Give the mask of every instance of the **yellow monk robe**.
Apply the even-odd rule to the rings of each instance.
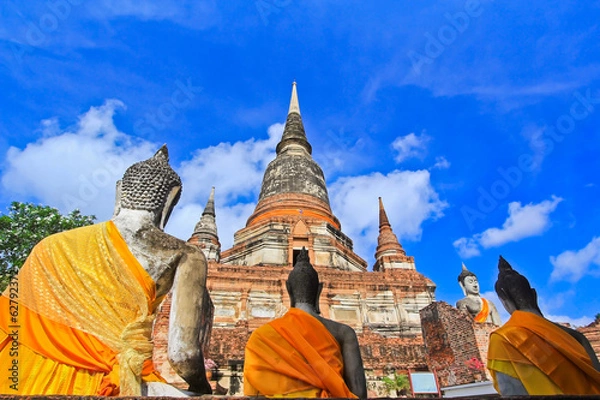
[[[481,323],[486,322],[490,312],[489,302],[484,298],[483,297],[481,298],[482,302],[482,308],[480,312],[474,317],[475,322],[477,322]]]
[[[583,395],[600,394],[600,373],[593,366],[589,356],[581,344],[566,332],[554,324],[534,314],[527,312],[515,311],[505,325],[493,332],[490,337],[487,366],[491,373],[497,390],[496,372],[500,372],[520,380],[530,395],[578,394]]]
[[[158,303],[155,297],[155,284],[132,254],[111,221],[53,235],[43,240],[35,247],[17,276],[0,298],[0,381],[0,394],[27,394],[140,395],[140,374],[148,381],[163,380],[154,370],[151,362],[152,346],[150,339],[153,310]]]
[[[343,378],[343,360],[340,347],[337,341],[319,320],[307,313],[296,308],[291,308],[284,316],[265,325],[253,332],[246,346],[244,365],[244,394],[248,396],[287,397],[330,397],[357,398],[347,386]]]

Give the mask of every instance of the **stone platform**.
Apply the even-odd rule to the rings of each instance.
[[[89,400],[105,400],[109,397],[98,396],[28,396],[0,395],[0,400]],[[506,399],[515,400],[535,399],[536,400],[552,400],[563,399],[567,400],[588,399],[598,399],[598,396],[586,396],[565,395],[561,396],[518,396],[506,397]],[[255,397],[235,396],[218,396],[206,395],[197,397],[190,397],[190,399],[209,400],[249,400]],[[496,395],[487,395],[483,396],[456,397],[452,399],[463,400],[494,399],[503,399],[503,397]],[[179,398],[171,397],[115,397],[115,399],[164,400],[174,400]],[[369,400],[374,400],[378,399],[385,400],[399,399],[408,400],[421,400],[426,397],[403,397],[399,398],[387,397],[381,397],[379,398],[369,398]]]

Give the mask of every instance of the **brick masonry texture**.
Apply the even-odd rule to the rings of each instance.
[[[443,387],[473,382],[490,378],[487,372],[474,371],[468,367],[467,361],[475,357],[486,364],[489,335],[496,327],[491,324],[476,324],[467,312],[458,310],[445,302],[435,302],[421,310],[421,326],[423,334],[401,337],[386,337],[364,325],[357,334],[365,367],[370,377],[381,377],[393,370],[402,373],[408,370],[435,370]],[[275,268],[278,274],[269,268],[259,268],[232,266],[219,266],[213,264],[211,286],[240,290],[245,285],[244,281],[260,282],[260,288],[281,294],[283,302],[289,302],[285,288],[285,279],[290,269]],[[244,347],[252,331],[269,319],[254,319],[250,322],[246,320],[238,320],[232,327],[213,327],[209,344],[205,349],[205,357],[212,359],[223,368],[227,368],[229,362],[241,362],[244,357]],[[166,298],[157,317],[154,333],[155,350],[153,359],[157,368],[166,380],[180,388],[188,388],[184,381],[171,369],[166,357],[168,325],[168,315],[170,308],[170,298]],[[334,293],[347,289],[381,290],[390,288],[389,279],[382,279],[380,274],[351,273],[342,271],[329,271],[323,275],[338,282],[327,286]],[[588,337],[598,355],[600,347],[600,324],[596,322],[578,329]],[[387,271],[387,274],[402,275],[402,282],[409,287],[416,287],[425,283],[422,276],[414,271]],[[360,285],[356,279],[339,279],[348,274],[362,277]],[[328,296],[322,296],[322,303],[328,303],[327,298],[336,297],[330,292]],[[244,276],[244,279],[228,279],[232,276]]]
[[[476,324],[466,311],[459,310],[444,302],[435,302],[421,310],[421,318],[423,334],[427,353],[427,363],[431,369],[436,371],[441,387],[470,383],[486,379],[486,371],[478,371],[469,368],[468,361],[475,358],[485,364],[487,360],[487,349],[489,341],[489,333],[496,327],[491,324]]]
[[[352,326],[357,332],[364,364],[370,376],[384,376],[384,370],[395,370],[400,373],[409,370],[427,370],[426,354],[418,317],[418,310],[432,301],[434,286],[430,280],[415,270],[393,269],[380,272],[355,272],[316,267],[324,286],[321,296],[321,310],[324,317],[330,318],[336,307],[355,307],[357,320],[341,321]],[[274,318],[253,316],[252,299],[253,292],[261,294],[265,300],[264,306],[272,301],[271,308],[276,317],[284,314],[289,306],[289,299],[284,285],[291,267],[243,266],[221,264],[212,262],[209,266],[207,286],[215,303],[215,315],[209,344],[205,349],[205,358],[210,358],[218,364],[221,370],[228,369],[230,362],[243,361],[245,344],[253,330]],[[153,358],[156,368],[168,382],[174,383],[177,387],[186,388],[185,384],[171,369],[166,357],[170,302],[168,297],[159,310],[154,330],[155,349]],[[406,308],[404,320],[388,322],[382,321],[372,321],[373,313],[382,313],[381,309],[393,311],[392,316],[396,317],[397,307]],[[222,301],[230,302],[231,314],[223,313],[226,308]],[[423,304],[419,305],[414,300],[419,295],[424,296]],[[232,297],[228,300],[218,300],[224,294]],[[347,306],[348,298],[354,302]]]
[[[492,324],[486,324],[475,323],[466,311],[460,311],[444,302],[436,302],[421,310],[422,329],[426,346],[427,363],[431,369],[435,369],[442,387],[474,382],[483,378],[491,379],[489,372],[485,370],[485,376],[467,367],[467,361],[474,357],[486,364],[489,341],[489,336],[496,327]],[[585,335],[592,345],[596,354],[600,356],[600,322],[595,322],[585,327],[576,329]]]
[[[582,333],[586,336],[599,359],[600,359],[600,321],[598,320],[585,327],[578,328],[577,330]]]

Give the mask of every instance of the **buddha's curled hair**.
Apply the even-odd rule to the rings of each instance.
[[[173,170],[169,164],[169,159],[167,147],[163,145],[154,156],[146,160],[134,164],[127,169],[121,181],[121,207],[127,209],[143,210],[155,212],[161,211],[166,203],[169,196],[174,188],[182,186],[181,180],[178,174]]]

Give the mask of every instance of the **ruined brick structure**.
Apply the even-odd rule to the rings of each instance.
[[[288,116],[282,137],[276,149],[277,156],[266,169],[257,206],[244,227],[235,233],[233,247],[221,252],[216,228],[213,190],[204,212],[189,241],[203,250],[209,262],[207,286],[214,306],[214,317],[210,343],[204,356],[217,362],[219,384],[229,389],[229,394],[241,393],[241,373],[245,344],[253,330],[286,312],[290,305],[285,282],[299,251],[304,247],[308,250],[310,260],[324,285],[320,304],[322,316],[350,325],[357,333],[368,378],[379,377],[390,371],[428,370],[419,311],[435,301],[435,284],[417,271],[413,257],[408,256],[393,232],[381,199],[379,199],[379,216],[380,226],[375,257],[376,261],[372,271],[367,271],[367,262],[353,252],[353,241],[344,234],[340,223],[331,210],[323,171],[311,157],[312,149],[304,130],[294,83]],[[172,382],[178,382],[164,357],[169,301],[164,303],[155,329],[155,362],[160,372]],[[369,387],[371,396],[386,395],[372,383]]]
[[[442,387],[452,386],[490,379],[489,373],[485,368],[477,369],[477,363],[483,367],[487,361],[487,353],[489,341],[489,334],[498,327],[491,323],[476,323],[466,310],[459,310],[444,302],[439,301],[431,304],[420,311],[424,338],[426,345],[427,363],[431,369],[435,370]]]
[[[348,324],[354,328],[363,347],[364,364],[367,369],[378,370],[383,369],[382,359],[385,353],[389,354],[385,363],[400,368],[426,369],[418,315],[419,304],[431,300],[431,282],[421,275],[399,270],[392,270],[379,274],[334,270],[323,267],[316,267],[324,286],[321,298],[321,311],[323,316]],[[209,287],[216,309],[212,333],[212,341],[208,355],[222,366],[229,360],[242,360],[246,339],[253,330],[286,312],[290,302],[284,284],[292,267],[276,267],[232,266],[220,264],[211,264],[208,269],[211,276]],[[417,291],[427,298],[419,299],[406,289],[410,286]],[[218,338],[222,336],[225,341],[235,329],[237,337],[222,343]],[[231,276],[239,277],[232,281]]]
[[[474,358],[480,361],[482,365],[486,365],[490,333],[498,327],[491,323],[476,323],[466,310],[459,310],[444,302],[434,302],[420,311],[424,340],[426,347],[427,364],[429,368],[436,371],[441,386],[445,387],[471,383],[492,378],[486,368],[479,371],[475,369],[475,363],[469,361]],[[587,337],[600,359],[600,322],[597,321],[587,326],[576,329]]]

